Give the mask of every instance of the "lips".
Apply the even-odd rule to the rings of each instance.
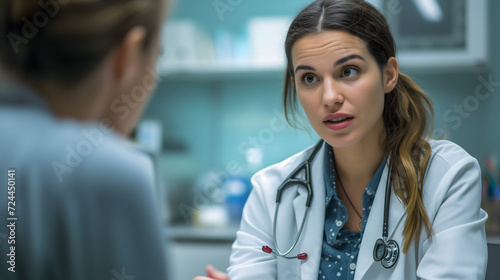
[[[332,130],[341,130],[346,128],[349,127],[352,122],[354,118],[354,116],[348,114],[342,113],[336,113],[334,114],[330,114],[323,118],[323,122],[327,128],[328,128]]]

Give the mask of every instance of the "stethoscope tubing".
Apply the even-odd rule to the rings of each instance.
[[[288,256],[298,243],[303,231],[306,220],[308,216],[313,195],[313,191],[311,183],[311,164],[317,153],[325,142],[321,139],[316,145],[313,151],[307,160],[298,166],[283,182],[278,188],[276,196],[276,204],[273,225],[273,240],[275,251],[267,246],[263,246],[262,250],[267,253],[271,253],[289,259],[298,258],[303,260],[307,258],[307,254],[303,253],[296,256]],[[299,231],[293,243],[289,249],[283,252],[279,249],[277,241],[277,223],[278,211],[281,200],[282,191],[293,184],[304,187],[307,191],[306,209],[302,219]],[[374,259],[382,262],[383,267],[390,268],[397,262],[399,254],[399,246],[395,240],[388,240],[388,229],[389,213],[391,190],[391,167],[388,163],[388,171],[386,183],[383,220],[382,238],[377,241],[374,248]],[[384,255],[377,257],[377,247],[383,246]],[[299,172],[304,169],[305,172],[304,179],[296,178]]]
[[[389,165],[388,166],[388,172],[387,176],[385,193],[384,210],[383,222],[382,237],[386,240],[388,237],[388,229],[389,211],[391,192],[391,169]]]
[[[311,207],[307,206],[301,223],[301,225],[299,231],[295,240],[291,247],[285,252],[283,254],[280,250],[277,243],[277,239],[273,237],[274,245],[276,250],[275,254],[287,258],[296,258],[294,257],[288,257],[287,255],[295,248],[302,233],[308,213]],[[276,229],[277,229],[276,225],[279,203],[277,203],[274,217],[273,236],[274,237],[276,237]]]
[[[307,160],[298,166],[283,182],[279,187],[276,196],[276,204],[274,216],[273,227],[273,241],[275,249],[270,252],[279,256],[291,259],[292,258],[298,258],[294,256],[293,257],[287,256],[296,246],[302,234],[306,220],[308,216],[309,211],[313,196],[313,192],[311,184],[310,167],[312,160],[323,145],[323,140],[320,140],[316,145],[313,151]],[[283,190],[293,184],[297,184],[304,187],[307,191],[306,208],[301,224],[299,231],[291,247],[287,251],[283,252],[279,249],[277,241],[277,221],[278,211],[280,203]],[[302,169],[306,170],[305,171],[305,179],[295,178]],[[307,254],[300,254],[306,257],[307,259]],[[264,246],[263,249],[264,252]]]

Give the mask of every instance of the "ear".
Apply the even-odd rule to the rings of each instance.
[[[295,84],[294,77],[295,76],[290,76],[290,79],[293,86]]]
[[[399,66],[397,61],[394,57],[390,57],[386,65],[383,70],[383,75],[384,89],[385,93],[388,93],[392,91],[395,87],[398,81],[399,73]]]
[[[137,61],[140,61],[143,50],[143,43],[146,38],[146,31],[144,27],[138,27],[133,28],[126,34],[121,43],[117,46],[113,60],[113,76],[116,81],[120,81],[127,80],[133,76],[133,74],[137,69],[136,65]]]

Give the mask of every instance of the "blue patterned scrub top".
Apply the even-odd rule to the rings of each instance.
[[[361,233],[353,232],[342,228],[348,219],[348,214],[347,209],[344,204],[339,198],[337,193],[335,175],[335,168],[333,151],[330,145],[326,144],[324,167],[325,171],[326,201],[326,208],[322,251],[318,279],[335,279],[333,280],[347,279],[352,280],[354,278],[359,250],[365,227],[385,164],[384,160],[366,187],[362,197],[363,213],[362,218]]]

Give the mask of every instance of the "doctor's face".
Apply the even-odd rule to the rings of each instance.
[[[384,107],[384,94],[393,90],[383,84],[387,84],[377,63],[367,48],[365,42],[360,38],[343,31],[334,30],[308,35],[298,40],[292,47],[292,55],[294,78],[298,98],[312,126],[319,136],[333,147],[346,147],[356,145],[362,145],[368,141],[377,141],[384,130],[384,125],[382,115]]]

